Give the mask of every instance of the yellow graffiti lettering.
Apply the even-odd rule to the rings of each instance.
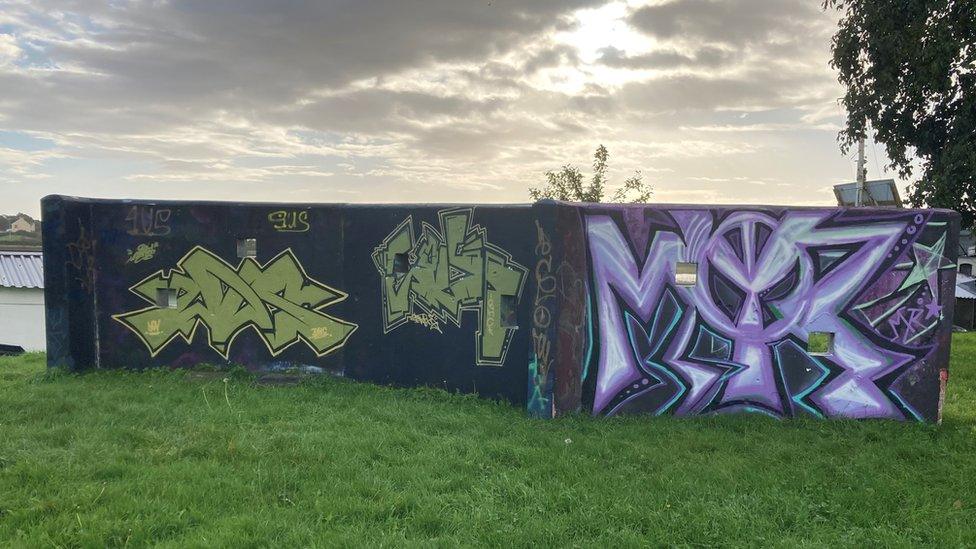
[[[408,317],[410,321],[426,327],[432,331],[436,331],[439,333],[443,333],[437,316],[430,313],[422,313],[420,314],[412,314]]]
[[[268,215],[268,219],[274,229],[280,232],[305,232],[309,231],[310,227],[308,215],[309,211],[297,211],[279,210],[273,212]]]
[[[153,305],[142,309],[112,316],[131,330],[145,343],[153,357],[179,336],[189,344],[200,324],[206,328],[209,346],[227,359],[234,339],[243,331],[249,328],[258,333],[273,357],[301,340],[320,357],[341,347],[357,327],[352,323],[340,320],[323,313],[322,309],[344,300],[348,295],[309,277],[289,248],[262,266],[251,257],[242,259],[236,269],[211,252],[198,246],[185,255],[167,275],[162,269],[131,287],[130,291]],[[162,308],[156,305],[156,296],[160,290],[176,292],[176,307]]]
[[[479,315],[479,329],[476,335],[477,365],[502,365],[515,328],[498,329],[500,304],[503,296],[519,297],[527,275],[527,269],[513,261],[510,254],[487,241],[487,230],[472,222],[473,208],[443,210],[438,213],[439,228],[422,222],[420,238],[415,237],[413,219],[409,216],[393,230],[373,252],[374,263],[382,278],[384,331],[388,332],[409,321],[412,314],[430,314],[443,323],[449,322],[460,328],[462,311],[476,311]]]
[[[127,250],[128,258],[126,263],[138,263],[150,260],[154,257],[158,249],[159,243],[155,242],[150,244],[141,244],[134,250]]]
[[[146,326],[146,334],[153,336],[157,336],[161,335],[161,321],[157,319],[147,321]]]

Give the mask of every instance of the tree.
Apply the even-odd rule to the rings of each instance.
[[[546,184],[540,188],[530,187],[529,194],[534,200],[549,199],[584,202],[602,202],[604,198],[609,156],[607,149],[601,143],[594,153],[592,180],[584,187],[584,177],[579,168],[571,165],[565,165],[558,171],[546,171]],[[651,186],[643,181],[643,174],[638,170],[613,193],[612,202],[626,202],[643,203],[649,200],[653,192]]]
[[[875,141],[883,144],[892,167],[905,179],[917,174],[909,188],[908,201],[910,205],[951,208],[961,212],[964,226],[972,228],[976,211],[976,4],[971,0],[824,0],[822,7],[841,11],[839,28],[832,41],[832,66],[839,71],[839,80],[847,89],[842,101],[847,111],[846,127],[838,135],[844,153],[872,128]]]

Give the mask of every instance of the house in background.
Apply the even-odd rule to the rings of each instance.
[[[953,322],[954,326],[969,331],[976,329],[976,278],[964,274],[960,271],[957,275],[955,294],[955,302]]]
[[[0,250],[0,346],[20,347],[28,351],[44,351],[46,346],[43,272],[42,253],[38,251],[24,251]]]
[[[976,236],[975,238],[971,229],[965,229],[960,232],[958,258],[957,263],[959,267],[959,273],[968,276],[973,276],[973,271],[976,266]]]
[[[959,244],[959,256],[957,260],[957,268],[954,315],[953,322],[954,326],[970,331],[976,329],[976,276],[974,276],[974,268],[976,268],[976,242],[972,230],[961,230]]]
[[[31,233],[36,231],[36,222],[32,219],[25,215],[19,214],[10,224],[9,232],[29,232]]]
[[[35,233],[39,232],[40,228],[40,223],[29,215],[22,213],[15,214],[0,214],[0,233],[14,233],[18,232]]]
[[[40,222],[34,219],[29,215],[21,213],[10,215],[0,214],[0,249],[25,251],[34,250],[39,250],[42,242],[42,227]]]

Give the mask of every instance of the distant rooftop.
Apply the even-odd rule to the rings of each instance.
[[[976,299],[976,279],[962,273],[957,273],[955,296],[958,299]]]
[[[44,288],[43,273],[42,253],[38,251],[24,251],[0,250],[0,287],[17,288]]]
[[[966,229],[960,230],[959,245],[959,253],[961,257],[970,257],[976,255],[976,237],[974,237],[972,230]]]

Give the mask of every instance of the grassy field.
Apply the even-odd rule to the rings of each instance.
[[[437,545],[605,545],[840,546],[976,545],[976,335],[956,336],[943,424],[938,426],[876,421],[777,421],[762,417],[717,417],[679,420],[642,418],[530,420],[517,408],[431,390],[398,390],[328,378],[293,387],[256,386],[245,379],[193,381],[176,372],[112,372],[75,376],[46,376],[43,355],[0,359],[0,546],[100,546]]]
[[[7,234],[0,234],[0,245],[29,246],[40,247],[42,243],[40,235],[36,233],[29,233],[17,232],[19,233]]]

